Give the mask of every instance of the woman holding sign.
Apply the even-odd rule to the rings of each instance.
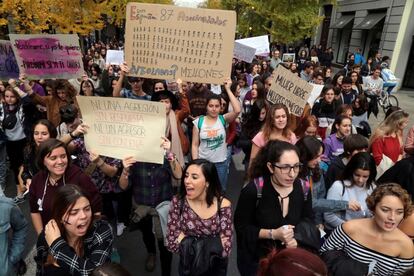
[[[24,155],[23,150],[30,132],[31,122],[33,115],[30,111],[31,100],[17,85],[15,79],[10,79],[9,84],[4,93],[4,101],[0,106],[0,121],[1,135],[5,134],[7,156],[8,154],[11,169],[15,178],[15,182],[17,185],[17,195],[16,200],[20,200],[22,198],[23,188],[18,183],[18,177],[19,169],[23,162],[23,157]],[[1,160],[0,162],[5,162],[5,160]],[[26,84],[30,87],[28,83]]]
[[[52,95],[48,96],[40,96],[32,91],[28,90],[27,92],[30,96],[35,104],[39,104],[43,106],[46,106],[47,110],[47,118],[56,128],[60,124],[61,120],[59,111],[61,107],[70,104],[75,104],[77,107],[77,102],[75,97],[77,93],[67,80],[57,80],[55,87],[56,88],[52,91]]]
[[[225,83],[225,89],[232,106],[232,111],[220,116],[221,98],[216,95],[211,96],[207,101],[207,111],[205,116],[201,116],[192,122],[194,125],[192,139],[192,158],[196,159],[203,158],[215,164],[218,172],[221,184],[224,190],[226,189],[227,179],[227,167],[226,162],[227,156],[226,133],[226,129],[229,123],[233,122],[237,117],[241,110],[240,103],[230,90],[231,80],[227,79]]]

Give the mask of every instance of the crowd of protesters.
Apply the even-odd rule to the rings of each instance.
[[[85,74],[82,78],[67,80],[31,80],[24,75],[0,84],[1,101],[0,110],[0,275],[23,275],[25,264],[22,258],[30,220],[38,237],[35,256],[37,275],[131,275],[122,267],[114,262],[114,235],[121,236],[126,228],[141,230],[146,252],[145,271],[152,272],[159,261],[162,275],[171,275],[173,253],[180,256],[179,275],[225,275],[233,245],[237,242],[237,266],[241,275],[400,275],[409,272],[414,262],[412,199],[414,198],[413,180],[414,126],[404,142],[404,131],[407,126],[409,113],[394,107],[389,109],[383,122],[374,130],[367,124],[370,113],[377,115],[376,98],[384,91],[391,93],[398,83],[389,66],[389,57],[381,58],[379,53],[365,60],[358,49],[350,55],[344,67],[334,74],[332,48],[312,47],[274,47],[269,56],[259,56],[250,64],[234,59],[231,73],[218,90],[206,83],[191,83],[184,80],[153,80],[129,75],[129,64],[111,65],[105,62],[107,49],[123,49],[121,44],[96,42],[90,45],[84,55]],[[125,156],[122,160],[108,157],[86,148],[84,138],[90,127],[83,122],[76,96],[120,97],[135,100],[165,103],[166,129],[159,142],[165,153],[163,165],[137,161],[133,156]],[[284,104],[268,102],[266,96],[272,85],[274,69],[281,65],[307,82],[324,86],[315,102],[306,106],[301,116],[294,116]],[[244,152],[245,183],[236,183],[228,178],[232,155]],[[17,187],[17,195],[11,199],[4,195],[8,169]],[[225,193],[229,186],[243,186],[235,207]],[[294,62],[282,62],[282,53],[296,53]],[[25,217],[18,206],[29,204],[31,217]]]

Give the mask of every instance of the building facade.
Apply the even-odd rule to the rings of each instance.
[[[338,64],[342,64],[346,63],[349,53],[354,53],[357,48],[360,48],[363,55],[366,58],[374,55],[377,51],[383,56],[389,56],[391,59],[390,69],[393,70],[397,78],[401,79],[400,83],[403,87],[414,88],[414,0],[338,0],[336,5],[326,5],[321,10],[321,15],[325,16],[324,20],[317,30],[314,40],[315,44],[321,44],[326,47],[333,46],[335,59],[334,62]]]

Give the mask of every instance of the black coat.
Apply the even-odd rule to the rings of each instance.
[[[242,275],[256,275],[257,263],[260,258],[267,255],[273,248],[281,248],[283,247],[280,241],[275,241],[268,239],[259,239],[259,233],[260,229],[276,229],[284,225],[297,225],[306,218],[313,220],[312,202],[310,192],[307,200],[305,200],[302,187],[298,178],[294,183],[293,189],[289,196],[289,211],[285,218],[282,216],[282,212],[278,197],[278,193],[273,187],[270,180],[270,176],[265,176],[262,192],[262,197],[258,200],[256,185],[252,182],[248,184],[242,189],[235,212],[234,221],[235,228],[237,235],[237,259],[239,270]]]
[[[399,161],[386,171],[384,173],[377,181],[377,185],[388,183],[397,183],[401,185],[411,196],[411,197],[414,202],[414,157],[410,156]]]

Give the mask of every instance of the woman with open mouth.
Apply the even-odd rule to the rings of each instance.
[[[52,204],[53,208],[51,219],[46,225],[44,230],[39,236],[37,243],[37,255],[35,259],[37,263],[37,275],[88,275],[97,267],[105,263],[110,261],[113,239],[113,235],[112,230],[108,222],[101,220],[93,221],[92,215],[94,211],[89,199],[85,192],[77,185],[68,184],[59,188],[55,194]]]
[[[231,202],[222,196],[222,191],[215,164],[204,159],[195,159],[188,164],[184,171],[179,192],[179,194],[173,198],[170,209],[168,219],[167,247],[171,252],[179,253],[180,257],[179,275],[183,276],[190,275],[206,275],[225,276],[227,271],[227,265],[232,245],[232,237],[233,236]],[[200,239],[204,239],[206,244],[211,246],[201,247]],[[211,263],[210,256],[215,256],[215,263]],[[203,254],[204,249],[209,254]],[[207,259],[202,257],[207,255]]]
[[[398,225],[411,214],[413,208],[410,195],[398,184],[391,183],[378,186],[366,200],[367,207],[373,216],[368,218],[350,220],[337,227],[321,248],[322,257],[328,266],[329,272],[333,275],[340,271],[342,275],[382,275],[400,275],[413,266],[414,260],[414,246],[412,240],[402,231],[398,229]]]
[[[101,197],[95,185],[92,181],[89,176],[82,172],[80,168],[71,164],[70,159],[66,145],[62,142],[54,138],[51,138],[41,143],[37,152],[36,160],[36,164],[40,171],[33,176],[30,188],[30,209],[33,225],[37,233],[40,234],[44,227],[50,220],[53,210],[52,201],[59,187],[69,184],[74,184],[83,188],[91,197],[91,205],[96,213],[102,212],[102,202]]]

